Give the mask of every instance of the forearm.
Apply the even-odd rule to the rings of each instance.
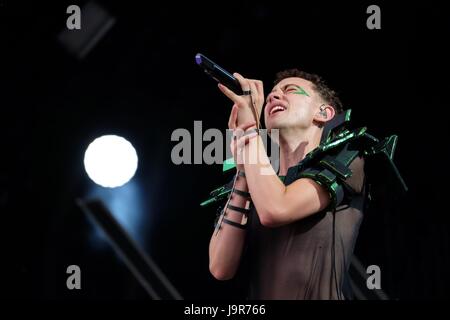
[[[210,271],[216,279],[223,280],[231,279],[235,274],[240,262],[246,235],[246,230],[224,223],[219,220],[218,224],[210,240],[209,253],[209,265]],[[228,204],[236,207],[245,208],[248,200],[241,196],[236,194],[232,194]],[[240,213],[228,208],[225,212],[225,218],[231,221],[241,224],[244,216]],[[246,178],[242,177],[238,177],[235,184],[235,189],[248,192]]]
[[[249,141],[244,150],[246,159],[244,163],[248,187],[252,195],[252,200],[261,221],[262,225],[270,225],[273,215],[282,211],[286,189],[285,185],[281,182],[273,168],[268,157],[261,137],[257,136]]]

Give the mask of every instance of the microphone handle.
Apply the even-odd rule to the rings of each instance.
[[[231,90],[238,95],[242,95],[243,93],[242,89],[239,82],[232,74],[228,72],[224,69],[202,54],[198,53],[195,57],[197,64],[211,77],[218,82],[222,84]]]

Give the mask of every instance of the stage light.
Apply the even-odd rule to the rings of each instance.
[[[136,151],[130,142],[123,138],[115,135],[106,135],[96,139],[90,144],[86,150],[84,158],[84,163],[85,169],[90,179],[100,186],[112,188],[118,187],[127,183],[134,175],[137,169],[138,163],[138,159]]]

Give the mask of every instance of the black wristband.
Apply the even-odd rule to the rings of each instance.
[[[250,209],[247,209],[231,205],[232,204],[228,204],[227,207],[227,209],[229,209],[245,214],[250,214]]]
[[[245,198],[250,198],[250,193],[236,189],[231,190],[234,192],[232,193],[235,193]]]
[[[239,223],[229,220],[225,218],[223,218],[223,222],[232,226],[242,229],[246,229],[246,225],[243,225]]]

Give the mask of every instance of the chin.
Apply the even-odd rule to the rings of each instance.
[[[284,127],[283,123],[280,121],[271,121],[270,123],[266,123],[266,128],[269,130],[276,129],[280,129]]]

